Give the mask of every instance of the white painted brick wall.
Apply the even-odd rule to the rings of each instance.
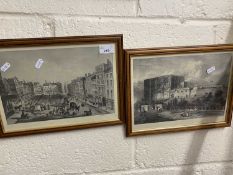
[[[77,15],[81,15],[94,16],[98,15],[107,16],[135,16],[137,8],[137,1],[135,0],[79,0],[42,0],[38,1],[32,0],[0,0],[0,11],[7,13],[11,12],[16,13],[23,13],[32,14],[36,13],[41,14],[58,14]]]
[[[233,175],[233,128],[225,128],[147,136],[141,137],[125,138],[124,126],[115,126],[92,129],[73,131],[4,139],[0,139],[0,175],[75,175],[79,174],[86,175],[177,175]],[[0,0],[0,38],[17,38],[80,35],[109,34],[124,33],[124,48],[206,44],[233,43],[233,0],[227,0],[101,0],[42,0],[38,1],[28,0]]]
[[[230,0],[224,0],[220,1],[214,0],[172,0],[174,1],[168,0],[160,0],[156,1],[152,0],[139,0],[139,15],[141,16],[154,17],[158,16],[159,17],[167,17],[191,19],[197,19],[195,18],[202,19],[232,19],[233,15],[233,10],[232,1]]]

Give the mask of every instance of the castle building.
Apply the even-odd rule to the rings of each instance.
[[[170,75],[164,75],[166,76],[162,76],[144,80],[144,95],[145,101],[147,104],[151,104],[152,102],[169,99],[171,95],[171,90],[177,89],[180,88],[184,88],[184,76]]]

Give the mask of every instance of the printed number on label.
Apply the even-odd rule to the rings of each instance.
[[[99,48],[99,53],[102,54],[114,53],[114,45],[109,44],[107,45],[100,45]]]

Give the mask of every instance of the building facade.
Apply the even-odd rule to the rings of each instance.
[[[106,65],[104,62],[103,64],[99,64],[101,65],[96,66],[95,70],[96,80],[96,90],[97,94],[96,95],[96,99],[98,106],[106,106],[105,88],[105,84],[104,80],[105,76],[105,65]]]
[[[9,95],[18,95],[16,96],[22,97],[23,95],[24,88],[23,83],[23,81],[19,81],[18,78],[14,77],[14,78],[3,79],[3,81],[6,93]]]
[[[85,78],[83,77],[79,77],[71,81],[71,83],[67,85],[68,94],[71,96],[77,96],[75,97],[85,98],[86,91],[85,88]]]
[[[97,96],[97,100],[100,106],[106,107],[107,110],[114,110],[114,92],[113,87],[114,89],[113,78],[113,68],[112,64],[110,60],[107,60],[107,63],[104,63],[100,65],[96,66],[96,73],[95,71],[96,77],[96,86]]]
[[[165,76],[157,77],[149,79],[144,80],[144,95],[145,101],[147,104],[151,104],[152,102],[169,99],[171,95],[171,90],[177,89],[180,88],[184,88],[184,76],[171,75],[167,75]]]
[[[89,74],[91,73],[85,75],[85,81],[86,93],[87,99],[92,105],[96,105],[98,101],[97,98],[98,100],[97,84],[96,74],[95,73]]]
[[[38,96],[39,95],[43,95],[43,87],[39,82],[35,82],[34,84],[33,82],[33,87],[34,95]]]
[[[3,79],[0,71],[0,96],[7,94],[6,93],[4,84]]]
[[[163,76],[145,80],[144,83],[144,96],[146,105],[152,105],[163,104],[175,106],[179,103],[180,104],[188,104],[193,107],[194,106],[198,106],[198,108],[213,109],[222,109],[224,106],[224,98],[226,98],[227,92],[227,88],[222,85],[205,85],[199,86],[192,83],[188,83],[184,81],[184,77],[172,75]],[[181,105],[179,108],[185,107]],[[218,99],[218,101],[215,100]]]
[[[62,94],[62,84],[58,82],[54,83],[44,83],[43,86],[43,94],[46,95],[57,95]]]
[[[227,92],[225,88],[221,85],[211,85],[209,86],[203,86],[195,87],[190,90],[190,97],[193,98],[198,98],[210,95],[210,94],[214,96],[215,95],[217,91],[225,92],[224,96],[226,96],[226,92]]]
[[[81,77],[79,77],[71,81],[71,83],[67,84],[67,87],[68,95],[77,97],[84,100],[90,104],[96,106],[105,108],[107,110],[114,110],[114,94],[113,73],[113,69],[112,64],[110,60],[107,60],[107,63],[103,63],[95,67],[95,71],[94,72],[85,74],[85,76]]]
[[[105,72],[105,91],[106,105],[107,109],[114,110],[114,83],[113,85],[114,81],[113,80],[112,69],[109,69],[109,70]]]
[[[30,99],[34,94],[34,87],[32,82],[23,82],[23,98],[28,99]]]
[[[191,92],[191,88],[187,87],[182,87],[184,88],[179,88],[171,90],[170,96],[171,98],[182,99],[186,99],[190,98]]]

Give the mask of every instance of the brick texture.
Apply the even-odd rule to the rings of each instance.
[[[174,133],[130,138],[125,138],[125,128],[121,126],[63,132],[4,139],[0,139],[0,175],[84,175],[165,175],[231,175],[233,171],[233,132],[232,127],[198,131]],[[26,0],[0,0],[0,39],[15,38],[24,38],[54,36],[88,35],[105,34],[124,34],[124,48],[153,47],[229,43],[233,43],[233,0],[227,0],[139,0],[42,0],[38,1]]]
[[[174,1],[166,0],[160,0],[156,1],[152,0],[139,0],[139,15],[141,16],[152,17],[169,17],[182,18],[193,19],[198,18],[207,19],[205,18],[212,19],[232,19],[233,17],[233,2],[230,0],[224,0],[220,1],[214,0],[172,0]]]
[[[79,15],[85,15],[89,16],[91,15],[118,16],[136,16],[136,0],[80,0],[64,0],[66,1],[60,0],[42,0],[38,1],[30,0],[0,0],[0,12],[21,13],[28,13],[51,14],[56,14]]]

